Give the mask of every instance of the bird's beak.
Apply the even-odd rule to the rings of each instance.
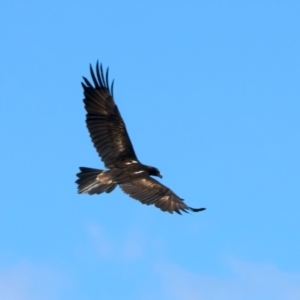
[[[159,177],[162,178],[163,178],[162,174],[160,173],[159,172]]]

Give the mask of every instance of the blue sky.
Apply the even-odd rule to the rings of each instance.
[[[1,116],[0,265],[0,300],[51,300],[146,299],[181,300],[300,299],[300,184],[299,136],[300,128],[300,41],[299,1],[112,1],[0,1],[1,70]],[[205,212],[180,216],[164,213],[154,207],[144,206],[117,190],[110,194],[96,196],[78,195],[74,181],[79,166],[102,168],[102,164],[91,142],[84,122],[85,116],[82,100],[81,76],[89,77],[89,63],[95,64],[97,60],[110,67],[110,78],[115,80],[114,94],[139,159],[144,163],[158,167],[164,176],[162,183],[170,187],[192,207],[207,207]]]

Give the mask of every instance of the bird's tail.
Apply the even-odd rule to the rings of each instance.
[[[79,178],[75,181],[78,185],[78,193],[87,193],[91,195],[94,194],[100,194],[104,192],[109,193],[115,188],[117,184],[113,182],[110,176],[109,171],[105,171],[97,169],[88,168],[84,167],[80,167],[80,172],[75,175]]]

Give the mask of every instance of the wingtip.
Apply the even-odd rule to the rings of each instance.
[[[113,97],[114,91],[113,92],[114,87],[114,80],[112,80],[111,89],[111,93]]]
[[[189,207],[189,211],[190,210],[194,212],[198,212],[206,210],[206,208],[197,208],[197,209]]]

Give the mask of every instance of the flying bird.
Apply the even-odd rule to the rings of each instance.
[[[117,185],[128,195],[146,205],[154,205],[162,210],[171,213],[175,212],[179,214],[190,211],[196,212],[204,210],[206,208],[192,208],[186,205],[183,200],[170,189],[150,176],[156,176],[162,178],[160,171],[154,167],[145,165],[140,162],[137,157],[127,131],[122,117],[114,100],[113,93],[114,80],[110,86],[109,81],[109,69],[104,73],[102,65],[97,62],[95,72],[90,64],[90,71],[93,84],[84,77],[82,84],[84,95],[84,101],[86,112],[86,124],[92,141],[107,170],[102,170],[84,167],[80,167],[80,171],[77,175],[78,193],[99,194],[104,192],[109,193],[113,191]]]

